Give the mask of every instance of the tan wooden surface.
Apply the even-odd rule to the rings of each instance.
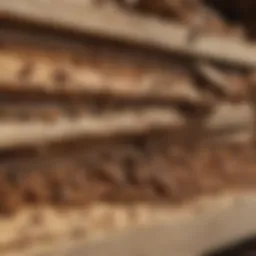
[[[53,1],[29,0],[9,0],[0,2],[0,17],[16,17],[49,25],[53,27],[70,29],[77,32],[86,33],[102,36],[116,40],[127,41],[132,43],[170,51],[174,51],[191,55],[199,57],[198,58],[209,59],[256,68],[256,46],[239,39],[200,35],[192,44],[188,44],[189,29],[180,25],[169,22],[160,21],[153,18],[137,16],[118,11],[114,8],[97,8],[86,1],[80,1],[78,2],[57,0]]]
[[[229,245],[256,234],[256,193],[250,193],[245,194],[241,193],[213,198],[210,198],[195,202],[184,208],[170,213],[169,220],[165,219],[150,223],[143,227],[139,227],[113,234],[91,242],[81,242],[76,244],[68,243],[60,249],[60,247],[54,249],[50,252],[39,254],[41,256],[102,256],[108,255],[119,256],[141,255],[150,256],[167,256],[171,255],[180,256],[199,256],[206,252]]]

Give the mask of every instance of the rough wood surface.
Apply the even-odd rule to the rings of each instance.
[[[115,236],[109,237],[100,242],[95,242],[91,245],[82,245],[67,249],[64,254],[63,250],[59,255],[69,256],[74,255],[80,256],[85,255],[94,256],[102,256],[106,254],[118,256],[125,256],[137,254],[166,256],[171,254],[179,256],[197,256],[225,246],[231,245],[243,239],[247,238],[251,235],[255,235],[256,229],[256,222],[254,217],[256,213],[255,200],[255,194],[250,196],[242,195],[233,196],[210,200],[204,202],[194,209],[194,213],[185,212],[183,216],[180,212],[173,216],[170,215],[171,221],[163,220],[161,224],[151,223],[153,225],[143,228],[138,228]],[[55,251],[52,255],[58,255]]]
[[[46,145],[52,142],[60,142],[68,141],[73,138],[82,138],[113,137],[117,135],[130,135],[139,134],[161,129],[165,130],[180,129],[185,129],[186,121],[179,113],[169,109],[164,110],[151,108],[135,113],[127,111],[121,114],[112,114],[95,117],[89,115],[69,120],[69,119],[46,123],[36,121],[26,122],[2,122],[0,128],[0,148],[4,149],[25,146],[33,146]],[[253,122],[251,109],[246,103],[239,106],[223,105],[216,108],[214,112],[203,125],[207,128],[203,131],[217,140],[222,135],[227,136],[228,131],[231,134],[243,131],[248,134],[249,139],[251,135]]]
[[[59,212],[52,209],[41,209],[40,219],[43,220],[26,231],[26,236],[33,235],[35,239],[31,240],[31,246],[26,249],[19,249],[18,244],[9,251],[2,251],[0,255],[9,256],[13,255],[44,256],[80,256],[84,255],[93,256],[114,255],[114,256],[143,255],[151,256],[158,255],[163,256],[173,254],[180,256],[198,256],[222,247],[231,245],[256,233],[256,222],[254,217],[256,213],[255,193],[239,193],[233,192],[225,195],[198,199],[178,208],[160,205],[153,206],[145,204],[129,206],[115,206],[110,208],[99,204],[87,209],[71,210],[64,212]],[[5,227],[9,231],[6,239],[11,237],[14,231],[11,227],[17,226],[17,230],[22,231],[22,226],[28,225],[31,220],[29,216],[38,216],[38,210],[31,210],[11,219],[6,222]],[[47,233],[52,242],[47,244]],[[63,233],[62,237],[55,237],[59,232]],[[37,240],[40,234],[45,239]],[[43,226],[48,227],[46,234]],[[17,222],[18,218],[24,221]],[[81,224],[84,217],[86,221]],[[15,237],[19,236],[16,232]]]
[[[209,59],[224,62],[235,65],[240,65],[255,68],[256,50],[255,45],[246,42],[235,38],[229,38],[214,36],[200,36],[191,44],[188,43],[190,32],[188,28],[180,25],[162,21],[158,21],[153,18],[141,17],[131,14],[124,13],[119,11],[114,8],[100,9],[94,6],[81,2],[74,4],[63,1],[45,1],[11,0],[9,1],[1,1],[0,6],[0,17],[28,20],[44,24],[51,27],[67,29],[86,34],[87,33],[97,36],[111,38],[114,40],[119,40],[168,51],[173,52],[173,51],[203,59]]]
[[[56,142],[65,140],[69,140],[73,138],[86,137],[100,137],[111,136],[119,134],[129,134],[144,133],[151,130],[171,127],[178,128],[185,122],[176,114],[168,110],[167,111],[151,109],[137,114],[131,112],[116,115],[112,115],[104,117],[96,118],[89,116],[75,120],[61,120],[53,123],[47,124],[36,122],[17,123],[13,122],[1,123],[0,134],[0,147],[4,148],[28,145],[36,145],[47,144],[50,142]]]
[[[56,255],[82,255],[97,256],[109,254],[116,255],[160,255],[195,256],[203,252],[252,234],[256,231],[255,220],[255,197],[241,192],[255,187],[255,149],[254,145],[255,109],[253,98],[254,78],[247,75],[256,67],[256,45],[241,38],[216,35],[197,34],[191,38],[191,27],[119,9],[113,6],[99,8],[84,1],[68,1],[10,0],[0,2],[0,109],[9,119],[0,118],[0,228],[7,231],[0,239],[0,255],[23,255],[27,249],[33,255],[45,255],[42,244]],[[30,120],[31,116],[43,116],[42,105],[54,116],[51,120]],[[65,111],[66,105],[82,112],[77,117]],[[147,204],[142,211],[133,211],[139,203]],[[41,222],[37,215],[45,213],[48,217]],[[37,207],[38,212],[31,210],[27,215],[29,206]],[[213,194],[215,198],[200,199]],[[83,240],[80,245],[72,240]],[[103,209],[98,201],[106,203]],[[60,206],[67,208],[60,213]],[[94,202],[97,209],[91,210]]]

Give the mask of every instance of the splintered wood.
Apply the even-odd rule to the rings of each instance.
[[[254,127],[253,89],[254,46],[245,41],[235,41],[231,48],[231,39],[206,37],[191,48],[185,41],[186,27],[157,21],[127,13],[122,13],[114,8],[109,10],[120,22],[104,27],[108,11],[103,8],[97,13],[95,7],[89,4],[84,11],[94,10],[95,17],[87,23],[86,18],[80,25],[76,25],[76,19],[70,24],[80,32],[80,37],[66,32],[63,26],[70,17],[63,11],[58,22],[63,25],[56,31],[47,26],[43,28],[40,22],[47,23],[46,5],[42,3],[38,6],[31,5],[31,10],[26,4],[17,9],[15,8],[26,0],[20,0],[16,5],[12,5],[12,1],[0,4],[0,12],[9,9],[9,15],[2,14],[3,24],[0,31],[1,40],[0,57],[0,115],[1,125],[0,129],[1,169],[2,181],[1,208],[3,212],[11,212],[19,205],[41,202],[39,194],[48,187],[49,193],[43,192],[47,202],[55,202],[55,197],[67,198],[58,200],[65,205],[77,200],[79,204],[87,202],[87,198],[100,188],[95,200],[104,200],[119,194],[121,199],[132,198],[149,198],[160,200],[167,193],[168,202],[172,202],[177,197],[183,200],[182,191],[174,192],[168,188],[176,187],[176,178],[170,176],[177,169],[194,170],[198,169],[190,166],[178,166],[172,152],[178,148],[181,162],[198,163],[203,150],[213,152],[219,148],[232,155],[233,146],[249,148],[246,152],[253,155]],[[152,26],[153,31],[174,29],[181,36],[168,41],[165,53],[156,49],[142,48],[130,41],[137,36],[135,27],[130,27],[133,18],[145,26]],[[103,36],[112,29],[114,33],[119,39],[128,40],[126,44],[111,41],[109,37],[100,39],[86,34],[89,25],[97,33],[104,31]],[[78,190],[79,185],[67,185],[64,177],[72,173],[82,176],[80,183],[89,190]],[[143,32],[136,40],[149,46],[151,41],[147,33]],[[226,184],[223,180],[219,181],[219,167],[208,172],[214,172],[214,182]],[[215,46],[225,41],[231,50],[224,52]],[[36,14],[40,5],[40,15],[34,22],[29,24],[27,18]],[[155,170],[151,170],[151,165],[164,170],[167,173],[155,176]],[[58,192],[49,190],[56,181],[60,186]],[[18,25],[12,19],[16,16],[26,22]],[[161,40],[165,38],[161,36],[154,41],[163,50]],[[31,187],[30,179],[38,181],[41,186]],[[140,183],[140,177],[148,176],[146,183]],[[185,183],[197,178],[195,172]],[[203,51],[210,57],[204,60],[204,54],[197,54]],[[191,190],[191,196],[201,190]],[[68,7],[68,2],[64,3],[62,10]],[[130,184],[126,189],[119,184]],[[72,8],[76,9],[81,3],[76,3]],[[171,177],[163,180],[160,175]],[[236,50],[238,46],[245,55]],[[97,14],[102,18],[97,22]],[[109,188],[113,189],[114,194],[109,192]],[[193,148],[193,154],[187,154]],[[145,165],[144,158],[150,165]],[[54,166],[53,161],[60,164]],[[58,20],[52,20],[53,25]],[[180,187],[185,190],[186,185]]]
[[[219,194],[229,191],[239,191],[253,189],[256,184],[255,135],[256,114],[255,95],[255,83],[256,51],[255,44],[239,34],[236,25],[226,20],[223,13],[218,13],[218,1],[183,1],[160,1],[134,1],[115,1],[111,3],[90,1],[44,1],[10,0],[0,2],[0,211],[2,216],[0,227],[5,225],[6,230],[19,229],[18,233],[8,232],[8,236],[0,236],[0,254],[8,252],[14,248],[28,247],[27,242],[38,239],[46,241],[50,237],[71,234],[85,238],[91,218],[86,215],[103,203],[105,208],[104,214],[115,204],[111,216],[120,204],[127,208],[146,203],[158,211],[164,205],[166,213],[171,206],[175,208],[201,197]],[[30,219],[27,209],[34,208],[53,216],[54,221],[45,221],[50,225],[32,231],[21,239],[23,233],[22,225]],[[83,217],[88,218],[84,229],[77,228],[80,217],[72,224],[67,224],[57,213],[61,208],[64,213],[83,211]],[[251,29],[247,22],[238,23],[246,35]],[[98,218],[102,229],[109,225],[103,218]],[[60,218],[59,224],[54,223]]]

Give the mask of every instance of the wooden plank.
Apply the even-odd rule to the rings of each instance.
[[[164,50],[170,52],[174,51],[188,55],[195,56],[202,59],[210,59],[216,61],[224,62],[233,65],[240,65],[252,68],[256,68],[256,46],[237,38],[227,38],[215,36],[209,36],[199,35],[192,45],[188,43],[189,34],[189,28],[169,22],[157,20],[153,18],[140,16],[126,13],[113,8],[98,8],[85,2],[80,1],[75,3],[68,1],[61,1],[57,0],[53,1],[25,0],[9,0],[0,2],[0,18],[18,18],[32,21],[58,28],[69,29],[81,33],[87,33],[98,36],[102,36],[135,44]]]
[[[0,128],[0,148],[5,149],[12,147],[36,145],[46,144],[50,142],[59,142],[81,137],[94,137],[120,135],[124,135],[144,133],[153,129],[170,128],[177,128],[185,124],[183,118],[176,113],[170,110],[150,109],[139,113],[128,112],[117,114],[111,114],[99,117],[95,117],[88,115],[81,118],[71,120],[67,119],[59,120],[55,122],[47,123],[36,121],[21,123],[23,122],[2,122]]]
[[[0,148],[5,149],[14,147],[30,145],[35,146],[52,142],[59,142],[76,138],[101,137],[121,135],[131,135],[145,133],[155,129],[179,129],[184,128],[183,131],[187,129],[186,124],[189,125],[181,115],[173,109],[149,108],[146,110],[134,113],[129,111],[113,114],[104,115],[97,117],[89,115],[75,119],[60,119],[55,122],[41,122],[37,121],[23,122],[6,121],[1,123],[0,130]],[[216,112],[206,120],[202,127],[210,137],[209,140],[218,141],[219,138],[222,141],[232,142],[232,138],[236,137],[237,134],[240,138],[241,133],[246,135],[245,143],[250,139],[253,124],[252,113],[250,107],[245,105],[241,105],[233,108],[229,106],[220,106],[216,108]]]

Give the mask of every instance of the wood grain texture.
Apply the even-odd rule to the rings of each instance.
[[[128,135],[144,133],[156,129],[176,129],[185,128],[186,122],[184,118],[177,111],[171,110],[166,110],[154,108],[150,108],[135,114],[129,111],[119,114],[111,114],[98,117],[94,117],[89,115],[72,120],[65,119],[50,123],[34,121],[26,122],[2,122],[0,129],[0,148],[5,148],[29,145],[38,145],[53,142],[67,141],[73,138],[96,137],[102,136],[105,137],[120,135]],[[253,122],[251,108],[246,104],[242,104],[237,106],[223,105],[218,106],[213,114],[206,121],[204,130],[211,136],[210,140],[216,138],[216,141],[220,135],[224,138],[242,131],[250,138]]]
[[[94,35],[127,42],[148,47],[160,49],[171,52],[175,51],[183,54],[195,56],[202,59],[209,59],[226,63],[233,65],[240,65],[252,68],[256,67],[255,59],[256,59],[256,46],[235,38],[229,38],[213,36],[205,36],[201,35],[191,44],[188,43],[189,29],[180,25],[139,16],[118,11],[114,8],[103,8],[101,9],[87,3],[81,2],[74,4],[70,2],[62,1],[52,1],[10,0],[10,1],[0,1],[0,18],[19,18],[61,29],[67,29],[82,33],[88,33]]]
[[[57,242],[50,247],[42,247],[23,251],[26,255],[55,256],[82,256],[86,255],[91,256],[96,256],[111,255],[115,256],[142,255],[153,256],[157,255],[162,256],[172,255],[183,256],[198,256],[209,251],[238,242],[241,239],[253,236],[256,232],[256,204],[255,193],[240,193],[232,192],[225,195],[209,198],[202,198],[178,209],[168,209],[162,210],[155,208],[152,213],[148,212],[149,216],[155,214],[156,218],[147,218],[143,225],[140,225],[105,233],[99,236],[89,235],[87,239],[82,241],[76,242],[70,239],[64,243]],[[111,210],[115,213],[115,207]],[[24,255],[18,253],[14,255]],[[11,254],[4,254],[9,256]]]

